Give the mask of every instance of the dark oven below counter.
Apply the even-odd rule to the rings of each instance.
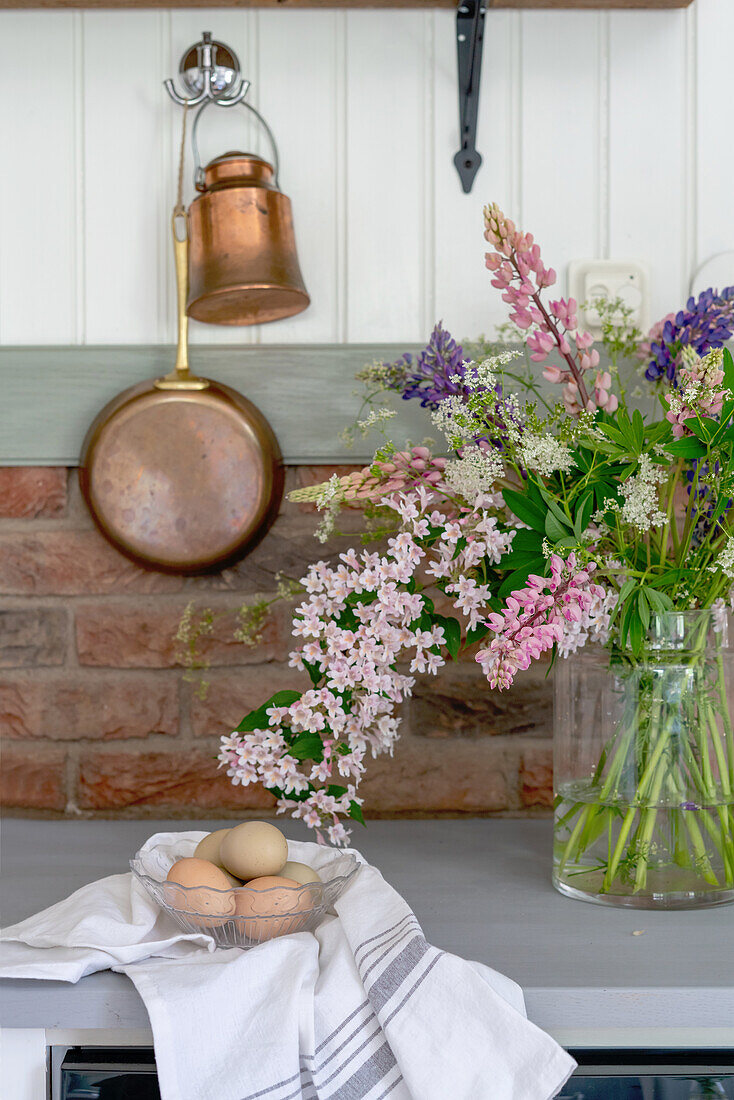
[[[558,1096],[558,1100],[734,1100],[734,1050],[638,1050],[596,1049],[571,1049],[580,1066]],[[49,1048],[49,1100],[160,1100],[153,1049],[149,1047],[122,1047],[118,1048],[53,1046]],[[464,1100],[482,1100],[478,1096]]]

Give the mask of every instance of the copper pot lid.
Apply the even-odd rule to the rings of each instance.
[[[203,189],[210,191],[225,186],[236,186],[240,187],[255,186],[274,191],[278,190],[275,180],[275,170],[272,164],[258,155],[235,151],[230,151],[211,160],[204,168],[204,182]]]

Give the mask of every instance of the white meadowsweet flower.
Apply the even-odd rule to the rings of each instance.
[[[378,426],[387,421],[395,417],[397,414],[396,410],[385,408],[372,409],[365,419],[358,421],[358,427],[364,436],[367,434],[371,428]]]
[[[710,568],[714,572],[718,571],[722,572],[729,578],[734,579],[734,538],[729,537],[725,545]]]
[[[654,464],[648,454],[641,454],[639,461],[638,472],[622,484],[621,490],[624,501],[621,507],[621,519],[643,533],[666,523],[666,515],[658,508],[658,486],[665,480],[667,473],[665,469]]]
[[[508,350],[478,362],[473,362],[468,365],[465,371],[464,381],[467,388],[483,393],[494,389],[497,384],[496,370],[502,367],[520,356],[519,350]]]
[[[575,464],[568,446],[560,442],[552,435],[548,433],[542,436],[527,432],[522,435],[518,453],[521,461],[526,468],[547,477],[557,471],[568,473]]]
[[[476,446],[466,449],[461,458],[447,462],[444,472],[444,479],[454,492],[461,496],[470,504],[474,506],[480,498],[491,492],[494,485],[504,474],[504,465],[501,455],[495,450],[484,450]]]

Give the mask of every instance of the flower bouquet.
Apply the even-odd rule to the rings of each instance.
[[[440,448],[383,446],[367,469],[291,495],[317,501],[324,512],[323,538],[342,507],[362,507],[380,543],[313,564],[302,582],[303,600],[294,612],[292,666],[308,678],[301,688],[275,694],[223,739],[219,758],[234,784],[262,783],[276,795],[279,806],[338,844],[347,838],[347,819],[363,821],[359,784],[368,754],[391,752],[399,732],[398,706],[410,695],[416,673],[437,673],[445,662],[470,649],[493,690],[505,690],[519,671],[545,656],[557,667],[555,884],[567,894],[615,904],[682,905],[734,900],[734,737],[731,730],[728,613],[734,573],[734,362],[722,345],[734,330],[734,287],[706,294],[654,328],[641,350],[662,411],[654,418],[631,407],[618,359],[635,341],[617,325],[605,324],[610,361],[603,365],[591,334],[579,330],[574,299],[548,298],[556,273],[543,265],[539,246],[492,205],[485,209],[486,263],[525,345],[525,366],[513,350],[466,353],[439,324],[423,354],[368,368],[364,377],[378,391],[393,390],[426,406],[445,442]],[[544,366],[545,389],[532,371],[552,355],[556,362]],[[554,384],[562,386],[562,403],[547,397]],[[365,423],[382,422],[389,414],[372,412]]]

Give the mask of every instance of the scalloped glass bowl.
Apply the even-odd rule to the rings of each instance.
[[[293,897],[291,902],[276,915],[258,914],[268,907],[268,895],[277,894],[281,902],[285,891],[283,887],[274,887],[269,890],[255,891],[244,886],[222,891],[207,887],[184,887],[172,882],[157,880],[145,872],[140,851],[130,862],[131,871],[152,899],[187,933],[205,933],[211,936],[219,948],[237,947],[246,949],[268,940],[291,933],[314,930],[322,921],[359,869],[360,864],[352,854],[340,853],[340,874],[326,881],[306,884],[288,891]],[[237,895],[250,895],[247,915],[216,915],[217,910],[230,909],[228,895],[232,895],[232,909]]]

